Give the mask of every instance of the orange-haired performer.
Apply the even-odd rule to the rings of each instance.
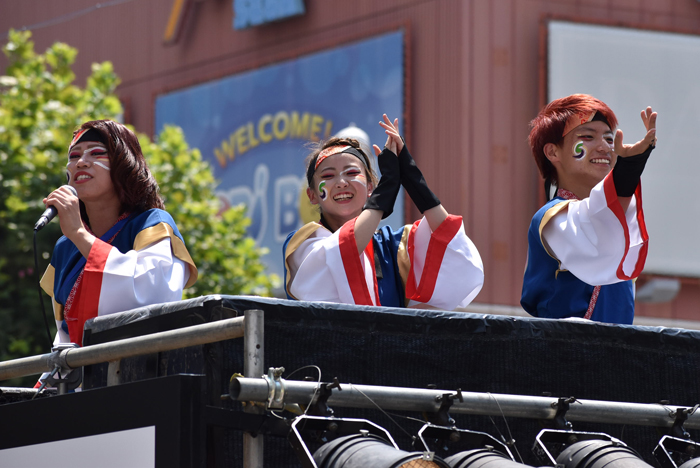
[[[648,237],[643,216],[640,177],[648,158],[656,143],[656,114],[649,106],[640,114],[647,131],[646,136],[634,145],[622,145],[623,133],[617,128],[617,117],[606,104],[592,96],[576,94],[550,102],[531,123],[529,141],[534,158],[544,179],[547,195],[551,186],[557,186],[556,196],[545,204],[533,217],[528,234],[528,261],[524,277],[521,304],[530,315],[546,318],[580,317],[601,322],[631,324],[634,316],[634,279],[640,274],[646,259]]]

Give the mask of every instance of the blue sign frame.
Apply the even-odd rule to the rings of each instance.
[[[156,128],[159,132],[167,124],[181,126],[190,146],[200,150],[204,159],[210,162],[219,183],[217,193],[224,209],[243,203],[252,222],[247,232],[271,252],[264,258],[269,273],[283,274],[281,250],[287,234],[302,226],[305,197],[304,159],[310,151],[308,143],[328,138],[352,123],[366,132],[371,143],[383,146],[387,136],[378,124],[384,112],[392,119],[403,115],[404,95],[403,31],[387,34],[161,95],[156,100]],[[394,212],[385,222],[397,228],[403,224],[403,197],[399,196]]]

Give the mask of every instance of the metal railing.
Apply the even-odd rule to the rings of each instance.
[[[445,390],[347,384],[339,383],[326,400],[329,406],[373,409],[378,407],[384,410],[415,411],[433,413],[440,409],[442,399],[448,394],[452,400],[449,413],[494,416],[500,416],[550,420],[557,415],[559,399],[555,397],[547,397],[469,392]],[[630,403],[581,399],[571,403],[566,412],[566,419],[573,421],[665,427],[672,427],[679,417],[686,428],[700,429],[700,410],[696,413],[694,408],[657,404]],[[276,401],[286,404],[300,404],[307,405],[314,400],[319,388],[318,383],[282,379],[234,377],[230,385],[230,397],[235,400],[265,403]]]
[[[246,377],[259,376],[263,374],[264,348],[264,319],[263,310],[245,310],[244,316],[162,332],[78,348],[61,349],[51,353],[12,360],[0,363],[0,381],[13,378],[49,372],[59,368],[61,373],[89,365],[109,362],[107,381],[109,385],[119,384],[119,369],[121,359],[237,338],[244,337],[244,373]],[[263,468],[263,436],[251,437],[249,433],[244,433],[244,462],[246,467],[255,468]],[[251,411],[260,411],[256,407]]]
[[[64,349],[50,353],[7,361],[0,363],[0,381],[18,377],[38,374],[51,371],[57,366],[64,370],[76,369],[83,366],[107,362],[117,362],[122,359],[131,357],[220,341],[230,339],[243,337],[245,332],[245,317],[238,317],[229,319],[162,332],[79,348]],[[108,379],[109,384],[118,383],[113,379]]]

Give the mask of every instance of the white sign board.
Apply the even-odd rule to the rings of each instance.
[[[626,143],[634,143],[646,134],[639,112],[648,105],[658,112],[657,132],[658,144],[647,165],[642,178],[644,212],[650,239],[645,272],[677,276],[700,277],[700,249],[697,242],[700,237],[700,199],[694,191],[700,186],[700,155],[695,140],[700,134],[700,36],[555,21],[548,25],[548,101],[576,93],[589,94],[607,103],[616,114]]]
[[[0,466],[18,468],[52,467],[69,466],[73,468],[122,468],[126,467],[135,468],[153,468],[155,464],[155,426],[141,428],[26,446],[0,450]],[[60,425],[55,427],[46,429],[60,431]]]

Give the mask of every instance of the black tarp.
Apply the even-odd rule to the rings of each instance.
[[[424,388],[431,384],[440,389],[524,395],[572,396],[582,399],[658,404],[662,399],[673,405],[693,406],[699,402],[700,332],[680,329],[603,324],[577,320],[554,320],[427,310],[363,307],[232,296],[206,296],[197,299],[149,307],[94,319],[86,324],[84,344],[92,344],[243,315],[246,309],[262,309],[265,314],[265,368],[283,366],[287,374],[302,366],[315,365],[322,370],[322,380],[372,385]],[[241,339],[125,360],[122,367],[122,380],[131,381],[183,372],[206,374],[209,405],[238,409],[238,403],[219,399],[227,391],[231,374],[243,371],[243,343]],[[531,453],[532,444],[542,425],[540,421],[516,418],[452,415],[460,428],[484,431],[498,437],[511,431],[524,462],[533,465],[544,464]],[[575,423],[573,429],[610,433],[641,453],[646,461],[653,464],[652,449],[667,429],[627,425]],[[412,451],[409,436],[420,428],[420,414],[406,413],[396,415],[400,428],[379,411],[335,408],[335,417],[365,417],[389,430],[403,449]],[[299,466],[285,439],[266,438],[266,466]],[[86,369],[85,389],[106,385],[106,364]],[[232,466],[240,466],[240,434],[230,430],[229,454]],[[316,377],[315,370],[305,370],[292,378]],[[690,433],[699,441],[697,430]]]

